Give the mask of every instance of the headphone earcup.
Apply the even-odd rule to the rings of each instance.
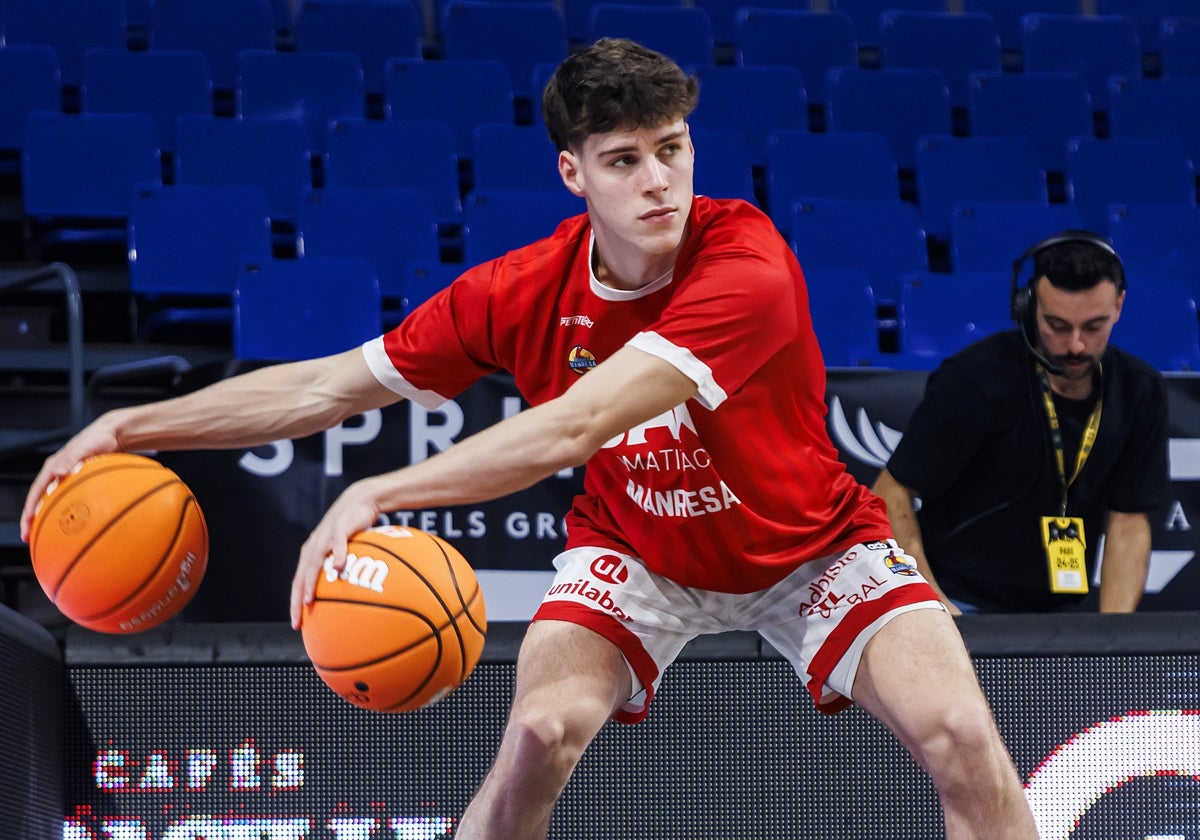
[[[1011,297],[1011,317],[1020,326],[1027,329],[1032,319],[1031,290],[1027,287],[1018,287],[1013,290]]]

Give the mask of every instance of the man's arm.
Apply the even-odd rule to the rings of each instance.
[[[1108,516],[1101,572],[1100,611],[1118,613],[1135,611],[1144,590],[1148,571],[1152,540],[1148,515],[1141,513],[1126,513],[1110,511]]]
[[[914,558],[920,572],[952,615],[960,615],[961,611],[955,606],[940,588],[935,579],[926,557],[919,525],[914,511],[913,502],[916,494],[913,490],[899,483],[885,467],[879,474],[871,490],[886,503],[893,535],[905,553]]]
[[[159,450],[249,447],[279,439],[296,438],[324,430],[350,416],[397,401],[399,397],[379,383],[368,367],[360,348],[332,356],[262,368],[218,382],[196,392],[168,400],[116,409],[98,418],[47,459],[28,492],[21,521],[22,537],[27,538],[36,506],[50,482],[61,478],[85,458],[112,451]]]
[[[327,557],[332,555],[335,569],[345,562],[346,543],[354,533],[373,524],[380,513],[392,510],[470,504],[503,496],[532,485],[566,467],[581,465],[608,440],[685,402],[697,393],[697,385],[675,367],[657,356],[626,346],[585,375],[560,397],[515,415],[460,442],[424,461],[352,484],[330,508],[302,548],[292,590],[291,619],[298,626],[302,604],[311,602],[317,578]]]

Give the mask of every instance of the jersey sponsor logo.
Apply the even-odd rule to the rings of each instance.
[[[575,316],[565,316],[560,319],[560,326],[583,326],[590,329],[595,324],[590,318],[584,315],[577,315]]]
[[[581,345],[575,345],[570,352],[568,356],[568,366],[576,373],[582,375],[597,365],[597,361],[594,355],[588,350]]]
[[[629,577],[629,571],[622,559],[614,554],[606,554],[598,557],[591,563],[590,571],[597,579],[613,585],[625,584]]]
[[[340,573],[334,568],[332,557],[327,557],[324,564],[325,580],[332,583],[339,579],[353,585],[381,593],[389,571],[386,562],[366,556],[361,557],[353,553],[348,553],[345,566]]]

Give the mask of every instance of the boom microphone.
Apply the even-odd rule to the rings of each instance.
[[[1019,331],[1026,347],[1029,352],[1037,362],[1041,365],[1051,374],[1057,376],[1062,375],[1065,370],[1065,366],[1053,361],[1037,350],[1030,338],[1028,329],[1023,325]]]

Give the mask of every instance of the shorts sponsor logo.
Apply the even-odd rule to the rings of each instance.
[[[889,552],[888,556],[884,560],[885,564],[892,573],[911,577],[919,575],[916,567],[914,559],[906,555],[898,555],[894,550]]]
[[[591,564],[590,571],[596,578],[606,583],[613,585],[623,584],[628,580],[629,574],[628,570],[621,558],[612,554],[607,554],[597,557]]]
[[[872,541],[864,543],[865,548],[869,550],[885,550],[890,548],[887,542],[879,541]]]
[[[631,617],[618,606],[611,590],[597,586],[595,581],[585,578],[581,578],[576,581],[568,583],[560,583],[552,586],[547,595],[546,600],[575,600],[584,599],[591,602],[601,609],[611,614],[621,621],[632,621]]]
[[[843,610],[871,600],[876,590],[889,586],[889,581],[880,579],[871,574],[867,580],[855,586],[851,586],[849,592],[830,592],[823,598],[815,603],[801,605],[800,612],[808,616],[819,615],[823,618],[828,619],[833,615],[835,610]]]

